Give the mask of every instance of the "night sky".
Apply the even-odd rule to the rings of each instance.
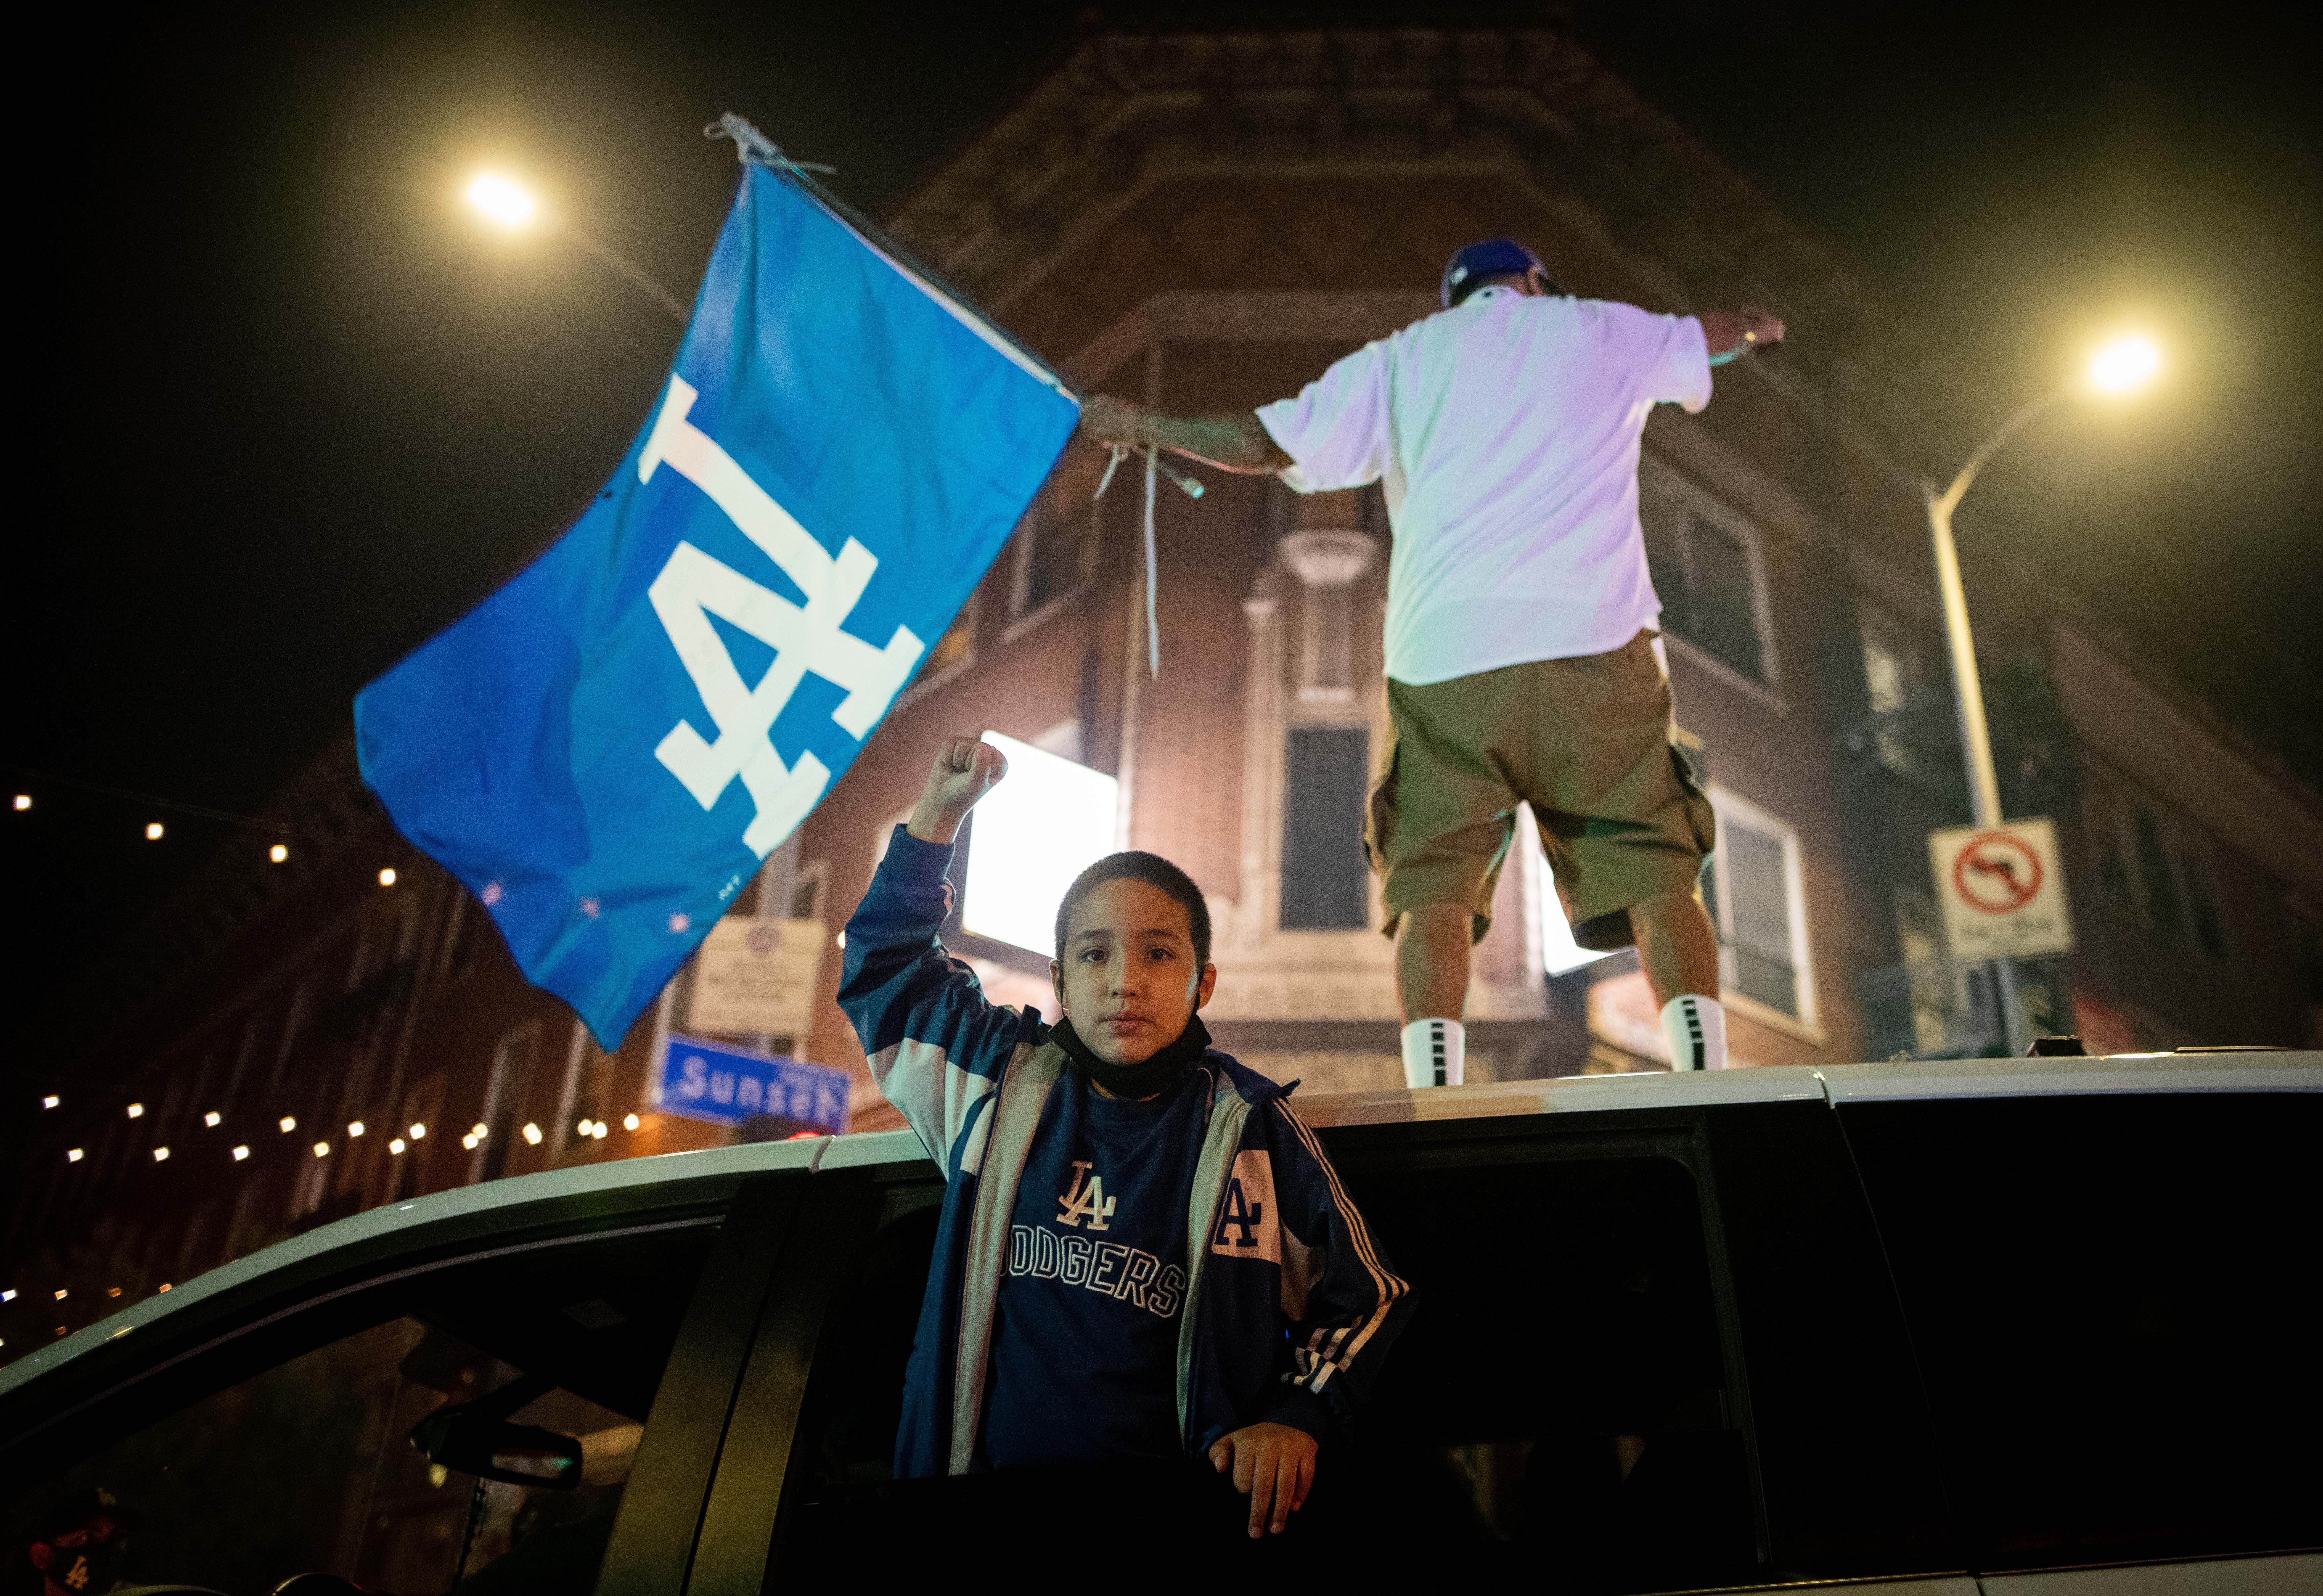
[[[347,726],[352,694],[552,540],[617,460],[659,388],[681,329],[668,315],[587,256],[546,238],[494,236],[458,204],[460,185],[487,163],[534,182],[558,206],[689,300],[736,181],[730,147],[703,142],[702,124],[733,108],[799,156],[838,165],[837,189],[876,216],[902,199],[1062,59],[1084,6],[1020,0],[1008,7],[446,5],[157,9],[75,8],[35,72],[93,73],[17,151],[18,381],[33,444],[8,540],[0,779],[38,798],[29,815],[0,807],[0,1032],[234,830],[224,822],[103,794],[91,784],[247,813]],[[2323,602],[2323,138],[2291,7],[2017,8],[1643,3],[1548,10],[1940,344],[2004,407],[2059,381],[2101,334],[2135,324],[2170,350],[2169,383],[2133,409],[2060,418],[1994,468],[2039,508],[2022,548],[2188,680],[2236,694],[2313,769],[2323,695],[2313,618]],[[1297,7],[1300,18],[1422,18],[1426,7]],[[1119,19],[1196,13],[1116,6]],[[1446,19],[1522,13],[1464,5]]]

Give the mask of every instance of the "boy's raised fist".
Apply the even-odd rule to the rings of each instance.
[[[949,844],[954,839],[960,823],[974,804],[1006,775],[1007,762],[998,749],[974,737],[950,738],[936,756],[907,830],[923,840]]]

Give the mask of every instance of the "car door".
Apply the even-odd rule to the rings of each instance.
[[[2188,1090],[2202,1078],[2188,1070],[2174,1090],[2080,1090],[2033,1095],[1842,1100],[1837,1112],[1868,1188],[1927,1378],[1950,1491],[1987,1596],[2323,1590],[2322,1379],[2314,1353],[2314,1156],[2323,1128],[2323,1097],[2286,1075],[2276,1090]]]
[[[1968,1593],[1935,1475],[1928,1425],[1892,1296],[1831,1113],[1818,1099],[1787,1118],[1714,1120],[1691,1109],[1333,1126],[1322,1103],[1326,1143],[1382,1250],[1414,1289],[1417,1308],[1357,1432],[1325,1450],[1313,1494],[1281,1539],[1248,1540],[1242,1500],[1202,1462],[901,1481],[889,1479],[899,1389],[918,1314],[941,1190],[929,1179],[910,1206],[891,1197],[863,1266],[827,1317],[789,1546],[777,1571],[781,1583],[820,1588],[876,1569],[893,1583],[951,1581],[991,1555],[1026,1573],[1116,1568],[1146,1582],[1292,1580],[1368,1588],[1537,1588],[1545,1582],[1611,1592],[1753,1588],[1803,1578],[1891,1578],[1918,1596]]]
[[[1840,1127],[1825,1102],[1815,1099],[1713,1105],[1703,1114],[1703,1162],[1712,1171],[1718,1259],[1732,1297],[1736,1340],[1747,1385],[1757,1480],[1766,1507],[1768,1568],[1787,1580],[1887,1580],[1882,1590],[1973,1591],[1941,1476],[1933,1426],[1903,1315]]]
[[[585,1591],[619,1569],[651,1568],[653,1577],[608,1587],[686,1590],[699,1552],[721,1448],[737,1466],[726,1494],[747,1479],[750,1448],[725,1435],[738,1389],[754,1396],[767,1381],[746,1354],[785,1308],[774,1277],[798,1260],[799,1220],[831,1212],[806,1199],[820,1144],[742,1149],[491,1182],[362,1215],[199,1278],[0,1374],[0,1544],[13,1563],[56,1513],[109,1500],[131,1555],[126,1577],[255,1593],[301,1573],[326,1573],[383,1591],[446,1591],[462,1572],[477,1592]],[[477,1481],[420,1454],[407,1437],[430,1412],[493,1398],[521,1401],[505,1417],[575,1443],[581,1464],[554,1489]]]

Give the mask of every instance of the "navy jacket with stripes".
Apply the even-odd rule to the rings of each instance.
[[[950,907],[950,847],[923,843],[898,826],[869,890],[847,927],[840,1004],[858,1030],[879,1090],[897,1107],[946,1177],[947,1191],[906,1381],[895,1463],[899,1478],[968,1472],[975,1463],[995,1305],[1006,1264],[1016,1191],[1049,1094],[1071,1068],[1037,1014],[989,1004],[971,969],[950,956],[936,935]],[[1293,1425],[1328,1443],[1354,1420],[1413,1301],[1345,1192],[1315,1134],[1290,1109],[1286,1090],[1213,1048],[1194,1066],[1210,1113],[1189,1201],[1188,1298],[1180,1311],[1175,1387],[1181,1436],[1189,1455],[1200,1455],[1220,1436],[1262,1419]]]

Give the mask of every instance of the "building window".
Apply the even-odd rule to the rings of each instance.
[[[1363,816],[1367,789],[1367,732],[1363,728],[1303,727],[1288,730],[1280,927],[1285,930],[1362,929],[1367,924],[1367,873],[1362,848]]]
[[[1014,562],[1009,616],[1012,634],[1018,624],[1041,617],[1080,590],[1094,575],[1101,529],[1101,506],[1095,494],[1110,458],[1106,451],[1077,438],[1069,444],[1063,455],[1020,524],[1013,540]]]
[[[1719,665],[1757,685],[1771,687],[1776,683],[1763,551],[1754,530],[1722,511],[1716,519],[1689,501],[1662,505],[1648,518],[1647,545],[1651,578],[1663,605],[1662,628]]]
[[[2135,898],[2121,843],[2120,798],[2111,788],[2092,781],[2086,802],[2091,847],[2102,890],[2118,898],[2134,903]]]
[[[2213,883],[2206,864],[2189,855],[2184,859],[2190,903],[2196,943],[2203,952],[2214,958],[2225,958],[2228,949]]]
[[[1703,878],[1704,896],[1719,934],[1722,986],[1729,992],[1807,1025],[1816,1023],[1799,841],[1795,828],[1722,788],[1711,790],[1720,825],[1717,844]]]
[[[1018,564],[1015,611],[1019,619],[1042,610],[1077,591],[1088,579],[1096,546],[1096,505],[1039,522],[1029,527]]]
[[[1918,641],[1896,619],[1866,606],[1859,616],[1872,749],[1882,765],[1901,775],[1910,775],[1914,768],[1912,739],[1914,719],[1926,702]]]
[[[1052,503],[1045,493],[1018,534],[1011,609],[1012,622],[1036,617],[1079,592],[1093,574],[1098,541],[1100,504],[1091,500],[1078,503]]]
[[[2151,927],[2213,958],[2227,958],[2230,944],[2219,901],[2215,864],[2207,845],[2192,827],[2175,819],[2143,797],[2098,788],[2091,793],[2089,811],[2100,884],[2107,891],[2130,903]]]
[[[930,649],[903,697],[930,686],[972,662],[974,656],[976,620],[979,596],[972,592]]]
[[[2131,832],[2134,841],[2136,875],[2149,913],[2161,930],[2176,934],[2182,929],[2180,901],[2171,861],[2162,839],[2161,821],[2155,814],[2142,804],[2131,805]]]
[[[828,860],[818,858],[802,864],[794,876],[785,909],[787,918],[799,920],[820,921],[822,913],[824,890],[828,874]]]
[[[470,1181],[496,1179],[509,1172],[519,1132],[530,1096],[537,1041],[537,1025],[529,1023],[506,1034],[495,1050],[483,1113],[479,1122],[486,1127],[485,1141],[472,1151]]]

